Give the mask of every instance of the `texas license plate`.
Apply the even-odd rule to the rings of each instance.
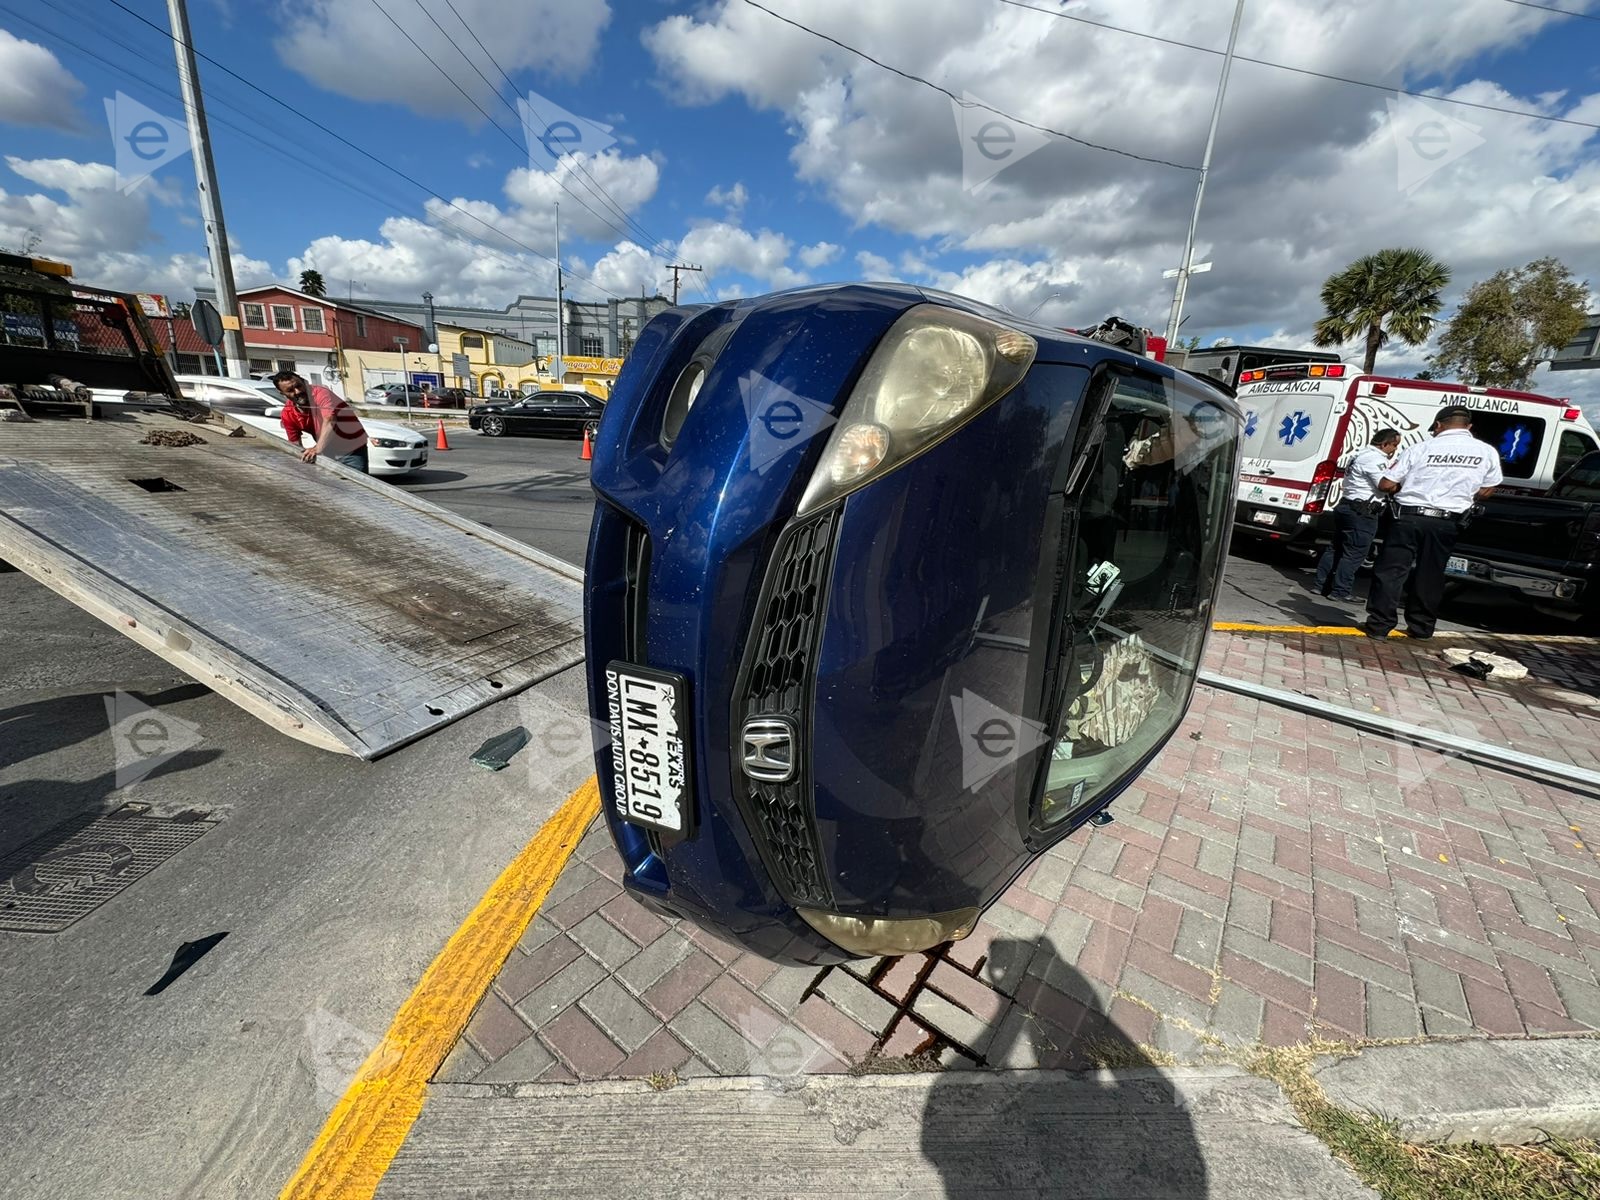
[[[670,832],[683,832],[687,799],[689,766],[687,705],[688,683],[682,676],[615,661],[605,668],[613,767],[612,788],[617,814],[622,820]]]
[[[1252,515],[1253,521],[1258,524],[1269,525],[1276,524],[1277,514],[1271,511],[1259,510]]]
[[[1446,574],[1454,576],[1470,576],[1470,570],[1468,560],[1464,558],[1451,556],[1447,561],[1446,568]]]

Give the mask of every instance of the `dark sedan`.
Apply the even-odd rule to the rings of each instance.
[[[498,400],[470,408],[468,415],[469,427],[489,437],[508,435],[529,435],[579,438],[588,423],[599,420],[604,410],[604,402],[589,394],[581,392],[543,391],[523,397]]]
[[[592,717],[611,734],[595,756],[605,812],[631,892],[663,910],[714,926],[762,955],[811,962],[921,951],[962,936],[1037,854],[1100,814],[1139,774],[1184,717],[1205,644],[1229,526],[1240,435],[1238,411],[1218,387],[1134,354],[1046,328],[958,297],[898,285],[819,287],[660,314],[641,332],[606,410],[592,463],[597,504],[587,559],[585,640]]]

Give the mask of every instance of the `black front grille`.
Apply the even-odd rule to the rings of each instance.
[[[783,785],[748,780],[735,755],[736,787],[762,856],[783,894],[794,903],[828,904],[832,895],[824,880],[811,803],[809,736],[810,700],[837,519],[837,509],[785,531],[768,567],[734,705],[736,737],[746,718],[758,715],[787,716],[797,733],[796,778]]]
[[[650,560],[650,542],[648,533],[643,527],[629,522],[624,539],[624,622],[623,655],[626,661],[647,665],[645,638],[648,614],[647,603]]]

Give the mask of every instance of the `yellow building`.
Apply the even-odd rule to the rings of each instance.
[[[586,390],[602,399],[608,398],[624,360],[619,357],[599,357],[568,355],[562,359],[563,375],[560,384],[581,384]]]
[[[439,349],[438,357],[447,386],[469,386],[477,395],[486,397],[501,393],[514,393],[541,386],[536,349],[533,342],[481,329],[438,322],[436,328]]]

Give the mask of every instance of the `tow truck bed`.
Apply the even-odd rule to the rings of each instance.
[[[216,418],[198,425],[169,414],[138,413],[95,420],[0,421],[0,557],[283,732],[320,747],[371,759],[581,661],[581,574],[579,570],[378,481],[323,460],[308,467],[287,447]],[[196,433],[205,444],[183,447],[140,444],[157,431]]]

